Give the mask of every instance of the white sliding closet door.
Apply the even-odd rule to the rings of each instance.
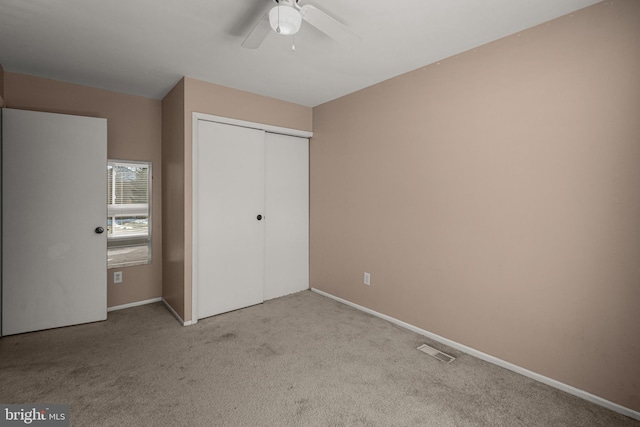
[[[266,189],[265,208],[266,222],[265,287],[264,296],[266,300],[304,290],[309,288],[309,221],[309,199],[308,195],[309,183],[308,139],[278,134],[266,133],[266,170],[265,181]]]
[[[197,288],[197,318],[203,318],[263,302],[264,280],[264,221],[261,217],[264,213],[265,135],[264,131],[200,120],[198,124],[194,160],[194,187],[193,191],[194,215],[194,283]]]
[[[307,138],[283,135],[253,128],[198,119],[195,129],[193,161],[194,168],[193,217],[193,287],[195,320],[260,303],[265,300],[308,289],[309,180],[308,157],[309,146]]]

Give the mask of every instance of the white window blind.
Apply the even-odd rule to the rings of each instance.
[[[109,160],[107,167],[108,180],[107,178],[107,198],[108,262],[108,268],[150,263],[151,221],[150,209],[151,181],[151,162],[140,162]]]

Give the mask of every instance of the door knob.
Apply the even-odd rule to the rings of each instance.
[[[102,234],[104,232],[104,228],[100,226],[95,228],[95,233],[100,234]]]
[[[259,221],[264,217],[262,215],[257,215],[257,220]]]

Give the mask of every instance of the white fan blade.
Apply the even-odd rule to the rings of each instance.
[[[337,41],[346,45],[351,46],[358,44],[361,40],[361,38],[351,30],[324,12],[312,5],[305,5],[300,8],[300,12],[303,19],[310,24]]]
[[[271,30],[268,13],[260,19],[246,38],[242,43],[242,47],[250,49],[255,49],[259,47],[267,36]]]

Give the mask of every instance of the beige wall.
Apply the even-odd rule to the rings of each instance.
[[[185,262],[184,245],[185,235],[184,212],[185,164],[184,145],[185,137],[184,96],[184,78],[162,99],[162,127],[163,195],[163,283],[162,294],[164,299],[176,312],[184,320],[184,305],[185,299],[184,280]]]
[[[640,1],[620,0],[602,3],[314,108],[310,158],[310,196],[311,286],[396,318],[637,411],[640,407],[640,128]],[[362,285],[364,271],[371,273],[371,287]]]
[[[152,201],[153,241],[152,246],[153,262],[149,265],[122,268],[123,276],[122,284],[113,285],[113,270],[109,270],[107,299],[109,307],[160,297],[162,280],[162,221],[161,206],[162,202],[161,179],[162,175],[161,160],[161,101],[73,84],[4,71],[4,90],[7,107],[106,118],[108,137],[107,149],[109,158],[132,160],[151,161],[153,166]]]
[[[310,131],[312,126],[312,109],[306,107],[185,77],[163,100],[163,153],[165,165],[171,165],[171,171],[166,180],[175,178],[182,181],[177,184],[165,186],[165,201],[173,200],[170,206],[165,207],[165,235],[173,237],[165,240],[164,278],[163,293],[164,297],[183,320],[191,321],[191,315],[192,197],[192,113],[197,112],[283,127]],[[181,140],[177,135],[184,130],[184,136]],[[184,115],[179,118],[180,111]]]
[[[1,64],[0,66],[0,108],[5,106],[4,105],[4,70]]]

